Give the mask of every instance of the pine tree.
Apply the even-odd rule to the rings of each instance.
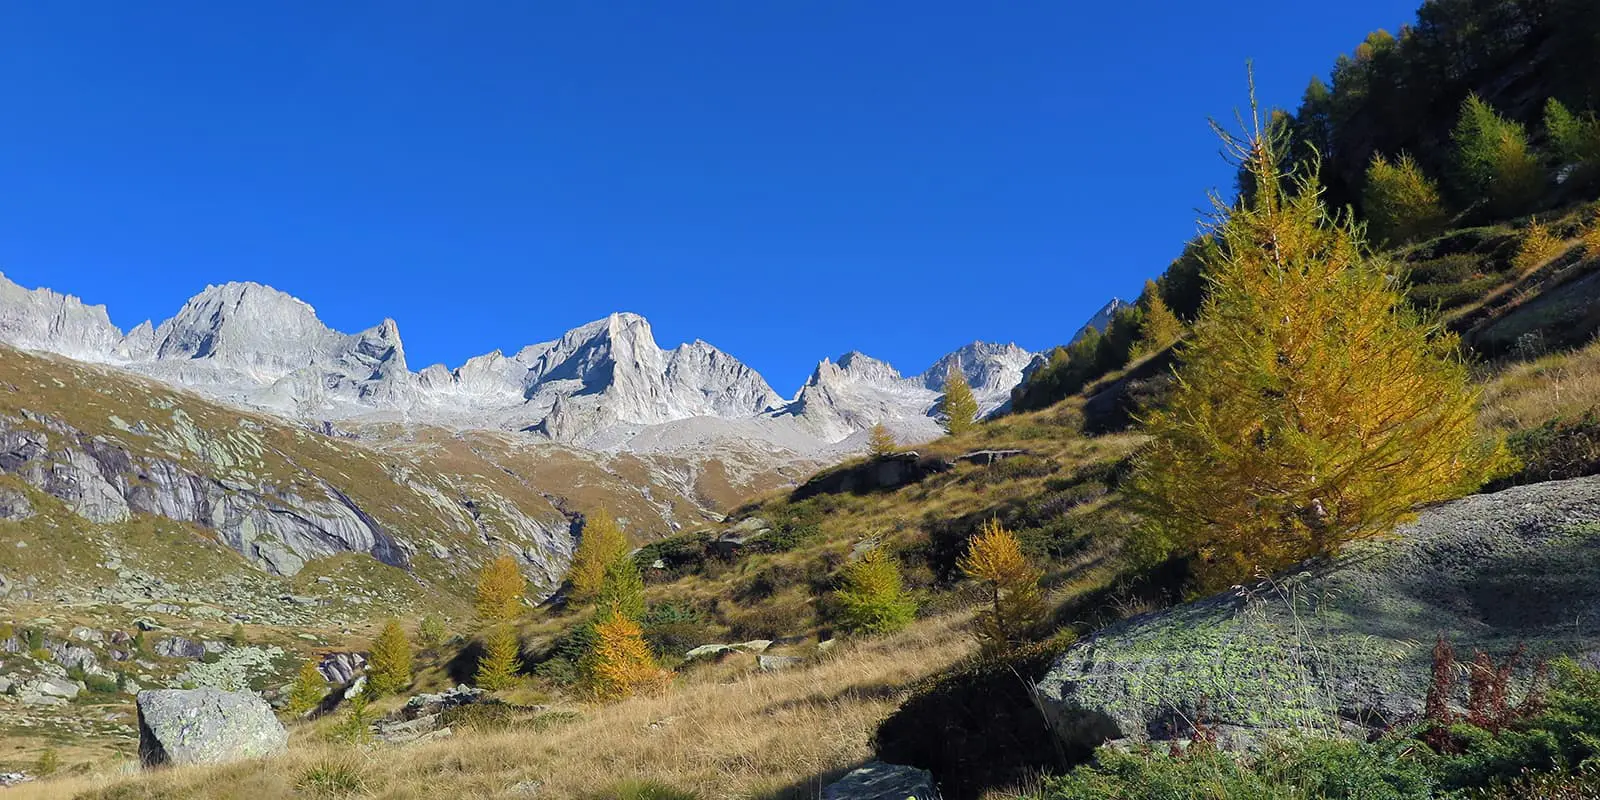
[[[1550,98],[1545,106],[1544,121],[1558,160],[1563,165],[1571,165],[1587,169],[1600,168],[1600,119],[1592,112],[1578,116],[1554,98]]]
[[[843,626],[852,631],[874,634],[892,633],[906,627],[915,616],[916,602],[905,589],[898,565],[894,559],[881,549],[876,548],[866,552],[862,557],[844,568],[842,586],[835,594],[841,609]]]
[[[512,687],[516,683],[520,657],[520,642],[515,628],[509,622],[492,626],[485,634],[474,680],[478,687],[491,691],[498,691]]]
[[[327,695],[327,683],[313,658],[303,663],[287,699],[287,707],[292,713],[303,714],[319,706]]]
[[[1030,566],[1023,554],[1019,540],[995,520],[990,520],[969,544],[967,552],[957,564],[967,578],[983,583],[990,605],[979,614],[978,630],[986,651],[999,652],[1025,642],[1046,616],[1046,607],[1039,585],[1040,573]]]
[[[602,616],[595,626],[595,640],[594,649],[587,660],[585,673],[591,690],[597,699],[608,700],[626,697],[636,692],[661,687],[670,677],[670,673],[660,667],[656,662],[637,622],[618,612],[614,611]]]
[[[876,457],[892,454],[897,450],[898,444],[893,435],[882,422],[877,422],[872,427],[869,438],[869,454]]]
[[[1139,359],[1164,350],[1183,336],[1185,329],[1183,324],[1162,299],[1157,284],[1152,280],[1147,280],[1139,304],[1142,308],[1142,315],[1137,339],[1130,353],[1131,359]]]
[[[614,612],[637,622],[643,619],[646,609],[643,579],[636,562],[630,555],[625,553],[613,559],[605,570],[600,591],[596,601],[598,618],[605,618]]]
[[[1464,101],[1460,117],[1453,134],[1458,154],[1458,165],[1463,178],[1463,187],[1471,197],[1487,196],[1491,210],[1500,215],[1512,215],[1524,212],[1536,202],[1546,186],[1546,175],[1529,148],[1525,129],[1519,124],[1504,118],[1474,93]]]
[[[413,677],[413,656],[410,643],[397,620],[389,619],[372,645],[368,661],[368,678],[367,691],[376,697],[394,694],[409,686]]]
[[[1382,154],[1374,153],[1367,172],[1363,206],[1369,225],[1371,240],[1377,244],[1398,245],[1435,236],[1444,229],[1447,220],[1436,184],[1427,178],[1409,154],[1402,153],[1398,160],[1391,163]]]
[[[600,508],[589,514],[585,518],[578,547],[568,574],[571,600],[580,603],[587,602],[596,598],[603,584],[606,570],[615,560],[628,552],[628,543],[622,531],[608,510]]]
[[[958,435],[974,428],[978,407],[975,399],[963,373],[959,369],[952,367],[949,371],[944,388],[943,409],[946,432],[952,435]]]
[[[476,596],[476,610],[479,622],[485,625],[493,625],[513,619],[521,614],[523,596],[526,590],[526,581],[513,557],[507,554],[498,557],[484,567],[480,573]]]
[[[1363,251],[1356,228],[1330,217],[1321,201],[1319,186],[1314,175],[1299,178],[1293,195],[1273,189],[1260,192],[1252,202],[1232,209],[1219,201],[1221,247],[1207,265],[1211,290],[1181,358],[1179,382],[1168,407],[1151,414],[1145,426],[1153,441],[1138,462],[1129,494],[1148,522],[1140,543],[1145,556],[1191,555],[1200,590],[1224,587],[1261,571],[1276,571],[1308,557],[1332,554],[1348,541],[1385,534],[1420,505],[1469,493],[1505,465],[1504,447],[1478,438],[1476,409],[1478,397],[1458,356],[1458,339],[1412,312],[1391,283],[1386,265]],[[1255,134],[1245,141],[1223,134],[1232,152],[1261,177],[1258,186],[1277,187],[1274,144],[1261,136],[1258,122]]]
[[[425,648],[436,647],[446,639],[446,633],[443,621],[437,616],[429,614],[423,617],[418,626],[416,637],[416,641],[419,646]]]

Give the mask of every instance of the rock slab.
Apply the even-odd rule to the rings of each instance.
[[[913,767],[887,764],[880,762],[871,762],[848,774],[840,780],[824,788],[821,796],[822,800],[939,800],[940,796],[930,773]]]
[[[210,688],[189,690],[149,690],[139,692],[136,699],[140,737],[140,762],[146,767],[170,765],[213,764],[273,755],[284,751],[289,735],[265,701],[250,692],[227,692]]]
[[[1480,649],[1500,662],[1525,643],[1521,674],[1511,690],[1519,701],[1534,662],[1542,658],[1600,653],[1600,629],[1573,621],[1596,619],[1600,607],[1600,477],[1531,485],[1463,499],[1428,509],[1389,539],[1355,545],[1331,564],[1307,566],[1301,573],[1127,620],[1081,641],[1061,656],[1036,688],[1055,732],[1071,747],[1094,747],[1110,740],[1185,739],[1196,716],[1201,714],[1227,745],[1248,748],[1268,737],[1291,732],[1360,736],[1417,718],[1427,693],[1433,643],[1443,635],[1464,661]],[[1459,681],[1456,705],[1465,704],[1466,681]]]

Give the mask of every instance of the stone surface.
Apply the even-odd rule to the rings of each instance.
[[[791,492],[791,498],[797,501],[820,495],[848,493],[864,494],[869,492],[889,490],[920,481],[931,475],[947,471],[953,466],[950,462],[938,457],[923,457],[915,452],[904,452],[875,457],[862,463],[847,465],[819,473]]]
[[[779,656],[759,655],[757,659],[758,669],[763,672],[774,672],[788,669],[798,666],[803,663],[803,658],[791,656]]]
[[[1087,638],[1062,655],[1037,689],[1057,733],[1072,745],[1097,745],[1107,740],[1184,737],[1203,697],[1208,718],[1226,741],[1244,747],[1278,731],[1363,734],[1417,716],[1426,694],[1433,641],[1443,634],[1466,659],[1478,648],[1500,660],[1526,642],[1525,670],[1539,657],[1600,651],[1600,630],[1572,623],[1600,612],[1600,477],[1539,484],[1471,497],[1432,508],[1389,540],[1354,545],[1335,562],[1267,584],[1132,618]]]
[[[226,763],[235,760],[273,755],[285,750],[288,734],[265,701],[253,693],[224,691],[204,688],[189,690],[152,690],[140,692],[137,696],[141,764],[148,766]]]
[[[938,800],[940,796],[930,773],[913,767],[871,762],[849,773],[842,779],[824,788],[820,800]]]
[[[71,699],[76,697],[82,689],[81,684],[63,677],[53,676],[43,676],[31,684],[32,690],[44,696]]]

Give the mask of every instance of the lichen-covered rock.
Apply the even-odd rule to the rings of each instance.
[[[851,772],[840,780],[824,788],[821,800],[938,800],[940,796],[930,772],[911,767],[872,762]]]
[[[137,693],[137,703],[140,737],[140,762],[147,767],[166,765],[211,764],[272,755],[285,750],[288,734],[265,701],[253,693],[202,688],[190,690],[150,690]]]
[[[1572,624],[1600,613],[1600,477],[1521,487],[1467,498],[1427,510],[1388,540],[1355,545],[1336,561],[1284,579],[1129,619],[1083,640],[1060,657],[1037,690],[1057,733],[1071,745],[1093,746],[1109,740],[1185,737],[1198,714],[1220,732],[1224,742],[1247,747],[1273,731],[1365,732],[1416,717],[1427,693],[1433,644],[1441,634],[1467,657],[1478,648],[1501,660],[1525,642],[1524,669],[1546,655],[1587,653],[1600,647],[1600,629]]]

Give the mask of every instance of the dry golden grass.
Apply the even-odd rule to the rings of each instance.
[[[288,754],[276,758],[217,767],[174,769],[124,776],[111,764],[102,773],[25,785],[6,792],[18,800],[81,797],[127,800],[189,798],[268,800],[336,795],[339,785],[352,787],[349,796],[392,798],[514,798],[513,787],[524,781],[538,782],[541,797],[580,798],[626,780],[649,779],[710,798],[813,797],[821,784],[870,757],[869,738],[877,723],[897,706],[904,688],[919,679],[947,669],[976,650],[965,613],[921,621],[897,636],[848,643],[812,664],[771,675],[747,672],[729,678],[717,669],[689,678],[665,695],[582,709],[581,718],[542,732],[467,734],[429,745],[352,747],[325,744],[310,730],[297,731]]]
[[[1577,350],[1551,355],[1531,362],[1513,365],[1487,381],[1482,402],[1482,417],[1485,425],[1493,429],[1508,431],[1532,428],[1553,420],[1576,418],[1600,405],[1600,340]]]

